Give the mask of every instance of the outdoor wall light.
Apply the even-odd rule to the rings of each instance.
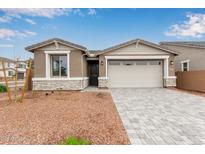
[[[174,61],[170,61],[170,65],[173,65],[174,63]]]
[[[104,63],[102,59],[100,63],[101,63],[102,66]]]

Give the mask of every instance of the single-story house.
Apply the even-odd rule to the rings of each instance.
[[[161,46],[166,47],[175,51],[179,51],[180,53],[175,59],[175,71],[194,71],[205,70],[205,42],[203,41],[192,41],[184,42],[178,41],[180,42],[160,42],[160,44]]]
[[[26,47],[25,49],[34,54],[34,67],[33,90],[78,90],[86,88],[88,86],[97,86],[102,88],[119,87],[165,87],[176,86],[176,81],[174,65],[174,60],[178,52],[162,46],[146,41],[139,39],[128,41],[103,50],[89,50],[85,47],[59,38],[54,38]]]

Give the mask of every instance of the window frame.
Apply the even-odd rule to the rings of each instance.
[[[67,58],[68,60],[67,54],[50,54],[50,77],[53,78],[66,78],[68,75],[68,69],[69,71],[68,66],[69,68],[68,64],[68,62]],[[52,57],[54,56],[58,56],[58,60],[60,61],[62,59],[60,58],[64,56],[65,58],[66,56],[66,64],[67,66],[66,71],[66,75],[64,76],[62,76],[61,67],[62,66],[60,62],[59,65],[59,75],[57,76],[56,74],[54,77],[53,72],[53,61]]]
[[[12,70],[8,70],[8,76],[10,77],[14,76],[14,72]],[[11,74],[10,75],[10,73],[11,73]]]
[[[9,62],[7,62],[8,69],[9,68],[11,67],[11,63]]]
[[[69,80],[70,76],[70,55],[71,51],[69,50],[61,50],[63,51],[59,50],[46,50],[44,51],[45,55],[45,78],[48,79],[52,78],[51,76],[51,72],[50,68],[51,70],[50,63],[51,65],[50,60],[50,55],[56,54],[57,55],[66,54],[67,56],[67,77]],[[59,78],[60,80],[65,78],[63,77],[58,77],[54,79],[58,79]]]
[[[186,61],[181,61],[181,71],[184,72],[189,71],[190,65],[190,60],[184,60]],[[187,65],[187,69],[186,67],[184,67],[185,62]],[[187,70],[184,69],[186,68]]]

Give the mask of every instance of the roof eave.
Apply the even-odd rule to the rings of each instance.
[[[175,43],[167,42],[161,42],[158,44],[163,45],[170,45],[181,46],[185,47],[196,48],[205,49],[205,47],[196,45],[182,44]]]
[[[168,49],[166,49],[162,47],[159,46],[159,45],[152,43],[150,43],[146,41],[140,39],[136,39],[136,40],[131,41],[128,43],[123,44],[118,46],[119,45],[117,45],[112,48],[112,47],[102,50],[103,51],[97,54],[96,55],[98,56],[105,53],[118,49],[131,44],[139,42],[138,43],[146,44],[145,45],[151,46],[155,48],[160,49],[162,50],[173,54],[176,55],[180,54],[179,52]]]
[[[25,50],[26,50],[33,53],[35,49],[37,49],[50,44],[57,42],[70,47],[81,50],[87,53],[87,48],[83,47],[82,48],[71,44],[74,44],[72,43],[70,44],[66,43],[65,42],[58,39],[51,39],[46,41],[50,41],[48,42],[45,41],[45,43],[43,42],[32,45],[25,48]]]

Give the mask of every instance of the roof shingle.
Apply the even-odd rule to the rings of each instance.
[[[186,46],[200,48],[205,48],[205,41],[175,41],[171,42],[160,42],[160,45],[167,45],[165,44],[175,45]]]

